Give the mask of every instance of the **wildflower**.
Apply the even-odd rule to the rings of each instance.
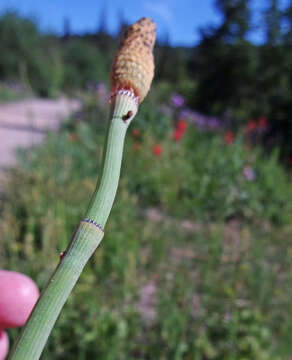
[[[179,108],[183,106],[185,101],[183,97],[179,94],[175,93],[171,96],[171,103],[175,108]]]
[[[262,131],[266,129],[268,120],[267,121],[267,117],[263,116],[261,116],[258,120],[258,126],[259,130],[263,130]]]
[[[170,117],[172,116],[172,110],[169,106],[165,105],[161,105],[159,108],[160,112],[164,115]]]
[[[75,133],[71,133],[69,136],[69,140],[74,143],[77,142],[78,138],[76,134]]]
[[[181,139],[183,135],[183,131],[179,130],[180,129],[175,129],[173,133],[173,140],[177,141],[181,140]]]
[[[210,119],[209,117],[208,123],[207,121],[208,126],[210,129],[214,129],[218,127],[219,127],[220,123],[219,119],[215,117],[211,117]]]
[[[257,128],[257,124],[255,120],[251,119],[246,125],[245,128],[245,132],[247,132],[247,133],[255,131]]]
[[[173,136],[173,140],[178,141],[182,138],[186,130],[188,125],[186,121],[184,119],[180,119],[177,124],[175,130],[174,128]]]
[[[256,176],[254,171],[249,165],[245,165],[243,169],[243,174],[245,178],[249,181],[251,181],[255,180]]]
[[[227,131],[224,135],[224,142],[228,145],[233,143],[235,139],[234,133],[231,131]]]
[[[289,156],[288,156],[287,160],[287,164],[288,166],[292,166],[292,155],[291,155]]]
[[[207,121],[207,117],[199,113],[196,113],[195,116],[194,121],[197,127],[202,129],[206,127]]]
[[[157,144],[158,145],[154,145],[152,149],[153,155],[156,155],[154,156],[159,157],[162,153],[162,148],[161,146]]]
[[[249,151],[251,150],[251,145],[249,143],[245,143],[244,146],[244,150]]]
[[[183,133],[186,131],[187,127],[187,125],[188,125],[186,121],[182,119],[180,119],[177,124],[176,128]]]
[[[77,122],[81,122],[84,118],[84,111],[78,111],[73,114],[73,119]]]
[[[98,98],[102,105],[106,104],[106,103],[108,99],[108,91],[106,85],[102,83],[99,83],[95,85],[95,92],[98,97]]]
[[[140,137],[141,133],[141,132],[138,128],[134,128],[132,131],[132,135],[135,137]]]
[[[133,145],[133,150],[136,152],[140,150],[141,148],[141,144],[138,142],[134,142]]]
[[[179,118],[184,119],[193,119],[194,115],[195,117],[195,112],[194,112],[187,108],[182,108],[184,109],[180,110],[179,114]]]
[[[139,292],[140,298],[138,305],[138,310],[143,320],[149,324],[150,324],[154,323],[157,317],[157,291],[158,293],[157,285],[154,280],[150,280],[150,281],[141,287]]]

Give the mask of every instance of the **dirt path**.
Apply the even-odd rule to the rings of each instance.
[[[53,100],[33,98],[21,101],[4,104],[0,104],[0,169],[15,165],[16,159],[15,152],[17,148],[26,147],[40,143],[44,138],[48,130],[57,130],[63,120],[69,116],[71,112],[78,110],[82,104],[77,100],[71,100],[65,97]]]

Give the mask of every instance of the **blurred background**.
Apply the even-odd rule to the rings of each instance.
[[[2,268],[22,272],[32,277],[41,289],[59,261],[59,253],[65,249],[74,227],[84,215],[99,173],[108,112],[109,72],[113,57],[125,28],[143,16],[149,16],[157,22],[158,38],[155,48],[155,79],[150,93],[141,106],[127,137],[119,191],[106,230],[106,236],[87,266],[56,324],[41,359],[216,359],[239,360],[292,359],[292,286],[292,201],[291,167],[292,163],[292,1],[269,0],[141,1],[65,1],[1,0],[0,5],[0,217],[0,259]],[[9,334],[12,343],[18,331],[13,329]]]

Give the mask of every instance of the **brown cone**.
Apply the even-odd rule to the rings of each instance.
[[[112,92],[114,92],[121,89],[132,90],[139,99],[139,103],[141,103],[149,91],[154,74],[154,68],[153,49],[156,37],[156,24],[149,18],[142,18],[137,22],[130,26],[127,30],[121,45],[116,55],[112,66],[111,75],[111,82]]]

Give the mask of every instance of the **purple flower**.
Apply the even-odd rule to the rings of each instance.
[[[172,110],[169,106],[165,105],[161,105],[163,106],[160,106],[159,111],[160,109],[161,113],[165,115],[166,116],[170,116],[168,117],[172,116]]]
[[[248,181],[252,181],[256,179],[256,175],[254,170],[248,165],[245,165],[243,169],[243,174],[244,176]]]
[[[108,100],[109,94],[106,85],[103,83],[97,83],[95,86],[95,92],[99,99],[102,104],[106,104]]]
[[[205,128],[208,126],[208,117],[205,116],[199,113],[196,113],[194,119],[194,121],[198,128],[204,129]]]
[[[183,106],[185,102],[184,98],[179,94],[175,93],[171,96],[171,103],[174,107],[178,108]]]
[[[215,117],[210,117],[208,120],[208,126],[210,129],[214,129],[219,127],[220,123],[219,119]]]
[[[103,83],[97,83],[95,86],[95,90],[98,92],[103,93],[107,93],[107,88],[105,84]]]
[[[193,118],[194,114],[192,111],[187,108],[182,108],[184,109],[180,110],[179,114],[179,118],[186,119],[192,120],[191,119]]]
[[[202,130],[215,129],[219,128],[221,123],[220,118],[213,116],[207,116],[199,112],[195,111],[193,111],[187,108],[182,108],[179,114],[179,118],[187,119],[190,123],[194,123],[198,128]]]

